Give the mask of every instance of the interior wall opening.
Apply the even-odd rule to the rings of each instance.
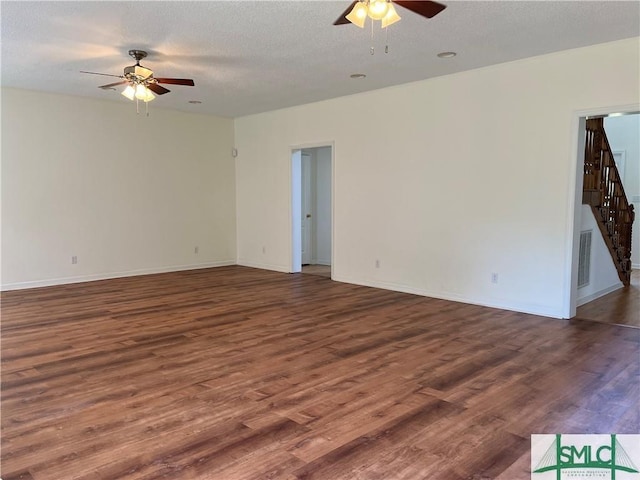
[[[292,247],[293,251],[292,260],[292,272],[296,273],[300,272],[331,277],[333,246],[333,233],[332,226],[333,209],[332,204],[333,190],[332,186],[333,170],[333,150],[331,145],[300,148],[292,151]]]
[[[636,107],[612,109],[608,112],[598,111],[578,117],[574,222],[570,297],[567,318],[576,317],[578,307],[608,296],[623,287],[619,279],[612,259],[599,230],[590,207],[582,203],[585,146],[586,118],[604,117],[604,128],[615,159],[628,201],[635,207],[636,219],[633,226],[632,247],[632,266],[634,270],[640,269],[640,229],[638,223],[640,204],[640,115]],[[586,231],[593,231],[593,236],[589,252],[580,251],[581,237]],[[579,279],[581,272],[580,267],[584,266],[585,258],[581,258],[581,253],[583,257],[588,254],[590,267],[589,278],[582,278],[579,286]]]

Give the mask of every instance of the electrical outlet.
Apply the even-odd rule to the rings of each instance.
[[[72,256],[71,258],[71,262],[72,264],[76,264],[78,263],[77,256]]]
[[[495,273],[495,272],[491,274],[491,281],[492,283],[497,284],[498,282],[498,273]]]
[[[195,254],[198,254],[199,252],[199,247],[197,246],[195,246],[194,251]]]
[[[380,261],[377,259],[376,258],[375,264],[375,268],[380,268]]]
[[[266,248],[264,245],[262,248],[262,253],[265,254],[266,254]]]

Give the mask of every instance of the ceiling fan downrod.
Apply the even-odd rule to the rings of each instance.
[[[128,54],[136,60],[138,66],[140,61],[148,55],[146,51],[145,51],[134,49],[128,51]]]

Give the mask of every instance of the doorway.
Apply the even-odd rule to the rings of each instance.
[[[624,296],[617,292],[621,285],[609,254],[592,217],[589,207],[582,205],[582,199],[586,118],[603,117],[610,144],[616,158],[623,185],[629,201],[635,206],[636,214],[632,244],[632,260],[634,269],[640,268],[640,241],[638,235],[638,209],[640,205],[640,159],[638,131],[638,105],[585,112],[579,112],[576,119],[575,149],[576,161],[573,231],[569,291],[566,318],[574,318],[578,312],[581,317],[588,309],[581,307],[598,299],[600,305],[615,305],[620,309],[620,298],[628,299],[629,295]],[[585,253],[581,251],[581,235],[592,229],[595,245],[591,242],[591,247],[589,252],[591,271],[585,285],[578,286],[578,280],[584,260]],[[601,318],[617,315],[612,311],[600,311]],[[616,302],[604,301],[616,297]]]
[[[292,149],[291,178],[292,206],[291,210],[292,240],[292,272],[298,272],[331,277],[333,245],[333,186],[333,146],[323,145]]]

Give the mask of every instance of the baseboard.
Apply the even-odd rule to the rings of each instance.
[[[24,289],[76,283],[151,274],[163,273],[235,265],[274,271],[285,273],[290,273],[289,269],[280,265],[252,262],[241,259],[235,261],[226,261],[212,262],[203,264],[174,266],[90,275],[7,284],[0,287],[1,291]],[[547,306],[531,304],[515,304],[486,301],[482,299],[471,298],[448,292],[433,292],[405,285],[388,282],[370,281],[333,275],[332,279],[336,281],[351,284],[383,289],[433,298],[523,313],[559,319],[563,318],[560,310],[552,309]],[[600,292],[593,299],[620,288],[616,286],[612,289]]]
[[[557,319],[564,319],[560,308],[554,309],[545,305],[520,303],[516,304],[495,302],[476,298],[466,297],[450,292],[433,292],[405,285],[388,282],[370,281],[365,281],[358,279],[352,279],[333,275],[332,280],[340,282],[389,290],[432,298],[486,307],[552,318]]]
[[[218,261],[199,264],[161,267],[146,269],[133,270],[120,272],[113,272],[97,274],[41,280],[8,284],[3,284],[0,288],[1,291],[17,290],[68,284],[102,280],[143,275],[173,272],[217,267],[235,265],[236,261]]]
[[[578,298],[576,303],[577,307],[581,306],[592,301],[617,290],[623,288],[623,284],[619,281],[618,283],[601,290],[593,293],[582,298]]]
[[[632,268],[633,270],[637,270],[640,269],[640,264],[632,264]]]
[[[281,265],[262,263],[255,262],[249,261],[243,259],[239,259],[236,263],[237,265],[242,266],[261,269],[280,272],[285,273],[291,273],[290,269]]]

